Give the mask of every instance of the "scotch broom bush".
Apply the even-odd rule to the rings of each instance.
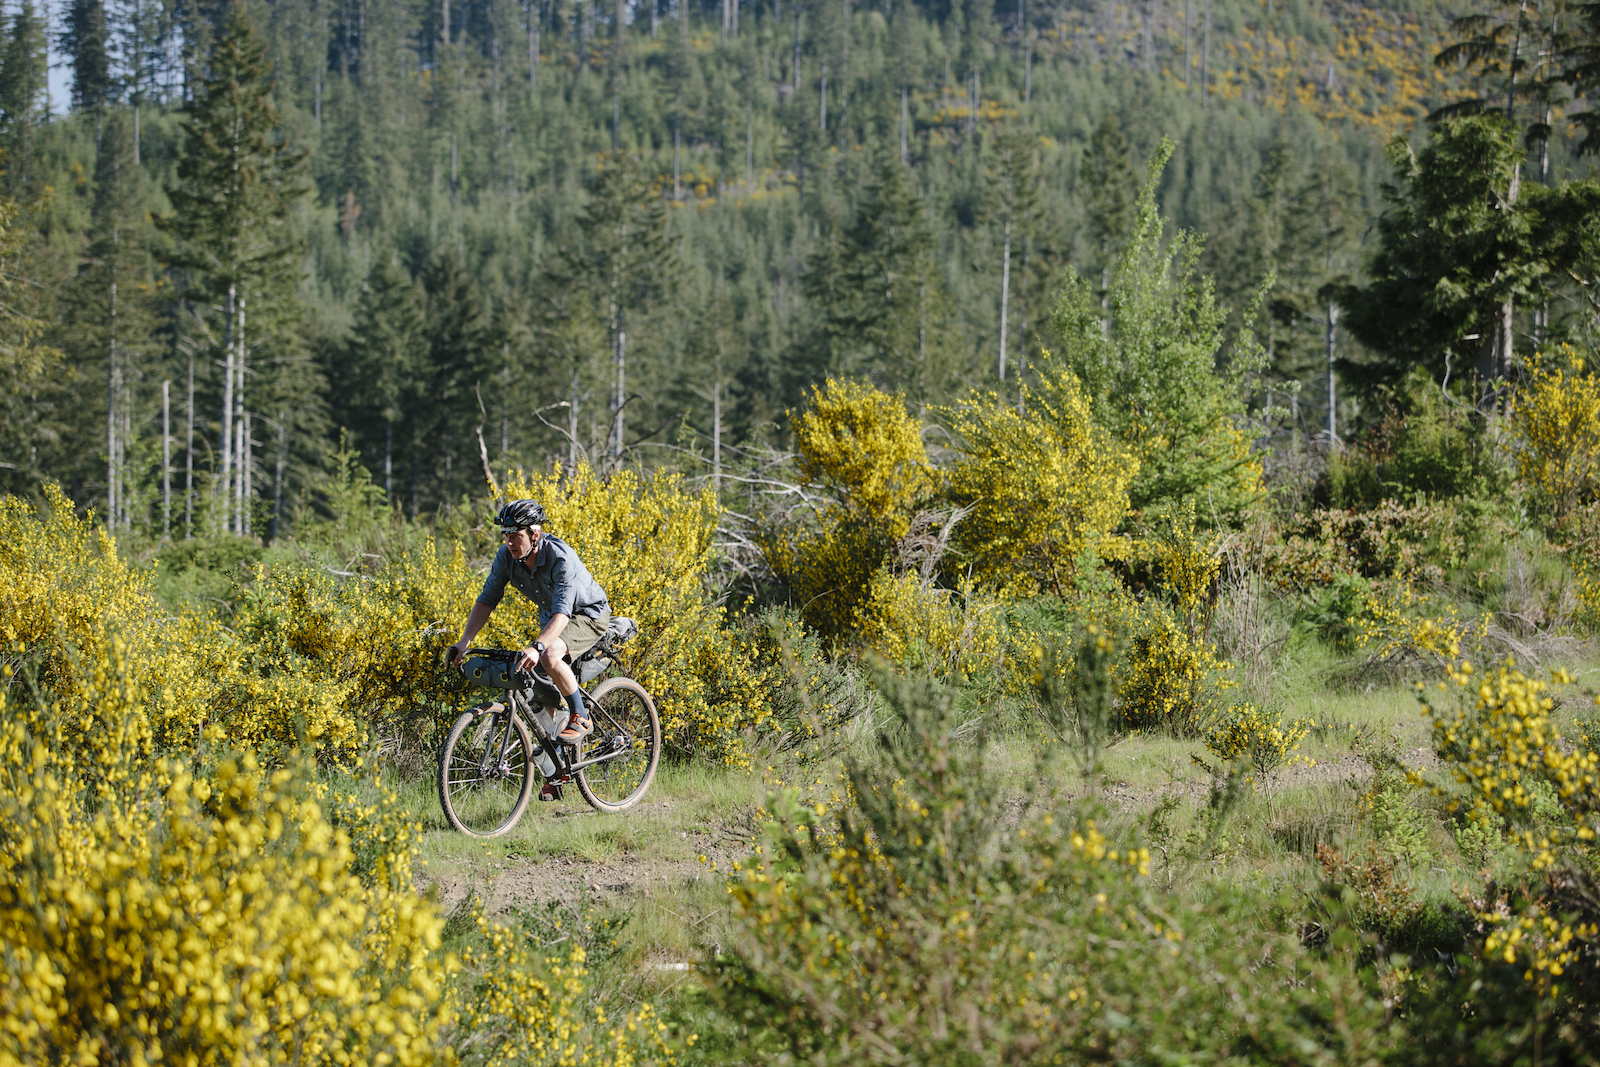
[[[1149,854],[1136,844],[1112,841],[1097,827],[1092,810],[1076,807],[1050,786],[1029,794],[1020,817],[1008,818],[982,740],[959,739],[951,695],[921,683],[885,679],[881,685],[896,713],[879,735],[881,761],[849,763],[846,794],[831,811],[773,797],[766,840],[729,880],[735,923],[732,945],[710,963],[715,996],[741,1030],[750,1057],[780,1064],[1054,1064],[1059,1062],[1361,1064],[1377,1062],[1391,1040],[1381,1012],[1340,957],[1318,957],[1240,913],[1244,897],[1223,895],[1217,903],[1194,907],[1158,897],[1146,883]],[[1051,782],[1059,768],[1040,767],[1034,781]]]
[[[886,393],[866,384],[830,379],[813,389],[807,407],[792,419],[798,472],[821,495],[813,520],[766,532],[763,548],[774,570],[790,588],[806,622],[832,643],[846,636],[895,544],[909,531],[917,506],[937,485],[937,475],[927,457],[920,424],[908,414],[903,395]]]
[[[112,632],[97,659],[69,647],[58,651],[72,666],[69,689],[54,689],[35,656],[21,678],[5,667],[0,705],[0,1064],[422,1064],[457,1062],[548,1064],[674,1062],[648,1006],[615,1021],[584,1017],[582,954],[543,960],[512,932],[489,922],[463,959],[441,950],[442,914],[415,890],[413,865],[421,826],[402,813],[392,792],[367,800],[318,780],[311,760],[292,752],[277,769],[264,768],[253,753],[229,753],[214,725],[202,750],[180,760],[155,748],[151,693],[131,664],[130,647]]]
[[[71,503],[53,488],[45,514],[12,497],[0,502],[0,637],[42,654],[51,684],[70,690],[77,674],[62,650],[77,647],[93,663],[109,626],[117,627],[136,677],[151,680],[154,743],[191,751],[209,726],[221,728],[230,744],[269,757],[303,739],[318,744],[324,760],[349,763],[375,742],[390,754],[422,752],[438,727],[479,695],[439,662],[480,588],[483,575],[458,545],[444,552],[430,540],[370,570],[341,576],[310,562],[255,569],[230,629],[196,614],[170,615],[151,596],[149,575],[122,562],[111,540],[74,516]],[[604,483],[585,468],[564,484],[552,474],[508,487],[547,502],[552,531],[569,537],[612,599],[614,612],[635,618],[642,633],[626,650],[623,663],[656,697],[669,747],[719,761],[742,761],[744,732],[760,727],[769,710],[766,694],[778,664],[754,659],[747,639],[730,629],[707,576],[717,512],[710,494],[689,494],[671,477],[648,481],[623,471]],[[480,641],[523,648],[538,633],[536,610],[520,596],[506,598]]]
[[[958,438],[959,458],[949,472],[948,493],[953,503],[972,511],[955,529],[955,545],[979,581],[1023,595],[1044,588],[1059,594],[1069,588],[1077,560],[1086,549],[1112,559],[1126,552],[1126,544],[1114,535],[1128,509],[1128,488],[1140,469],[1139,461],[1092,418],[1090,401],[1074,374],[1061,362],[1049,357],[1037,364],[1038,387],[1023,387],[1021,410],[993,394],[973,393],[964,404],[944,412]]]

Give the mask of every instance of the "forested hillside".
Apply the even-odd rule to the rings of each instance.
[[[162,4],[73,0],[58,46],[73,59],[70,115],[46,111],[42,14],[24,0],[7,9],[1,98],[6,190],[21,206],[7,223],[8,307],[16,352],[0,454],[5,489],[32,495],[50,478],[115,525],[157,534],[202,523],[271,537],[308,496],[342,430],[392,502],[423,515],[483,486],[479,441],[496,471],[607,458],[708,474],[745,445],[785,441],[785,411],[826,374],[865,375],[924,409],[974,384],[1015,386],[1052,338],[1046,322],[1069,269],[1104,290],[1146,162],[1164,135],[1177,145],[1158,192],[1165,213],[1203,238],[1198,259],[1237,328],[1269,271],[1276,280],[1255,331],[1271,360],[1251,389],[1261,440],[1285,447],[1327,431],[1330,288],[1360,280],[1391,168],[1382,147],[1440,106],[1500,90],[1512,45],[1503,24],[1487,62],[1434,66],[1454,31],[1444,8],[1213,0],[1083,3],[733,2],[721,7],[526,0]],[[1561,89],[1542,175],[1552,181],[1582,172]],[[1339,426],[1382,414],[1371,393],[1336,391]],[[1512,103],[1517,124],[1544,121],[1535,91]],[[1559,70],[1522,59],[1524,81],[1550,88]],[[1362,364],[1371,354],[1335,330],[1335,356]],[[863,287],[875,277],[905,279],[881,299]]]

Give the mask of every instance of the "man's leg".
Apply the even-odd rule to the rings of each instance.
[[[568,650],[565,642],[558,637],[550,642],[541,658],[541,665],[551,678],[559,692],[565,697],[577,692],[579,685],[574,672],[564,658]]]
[[[576,676],[564,658],[568,650],[566,643],[558,638],[548,645],[541,661],[558,690],[566,699],[570,713],[566,727],[556,735],[562,740],[572,742],[580,740],[590,732],[582,695]]]

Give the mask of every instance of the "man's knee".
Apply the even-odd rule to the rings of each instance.
[[[565,642],[558,638],[547,643],[543,658],[543,665],[547,670],[551,668],[553,664],[561,661],[566,654],[567,648]]]

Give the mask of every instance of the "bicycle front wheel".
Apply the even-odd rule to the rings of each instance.
[[[534,776],[530,767],[533,745],[527,726],[502,704],[493,703],[464,712],[451,729],[441,753],[438,782],[441,805],[448,822],[456,830],[476,837],[496,837],[509,831],[521,817],[531,797]]]
[[[635,804],[646,792],[657,769],[661,746],[661,735],[658,716],[652,700],[644,688],[629,678],[612,678],[602,683],[587,700],[589,715],[595,729],[583,746],[586,758],[596,758],[612,752],[619,753],[615,757],[583,768],[576,773],[577,783],[584,798],[592,807],[605,812],[619,812]]]

